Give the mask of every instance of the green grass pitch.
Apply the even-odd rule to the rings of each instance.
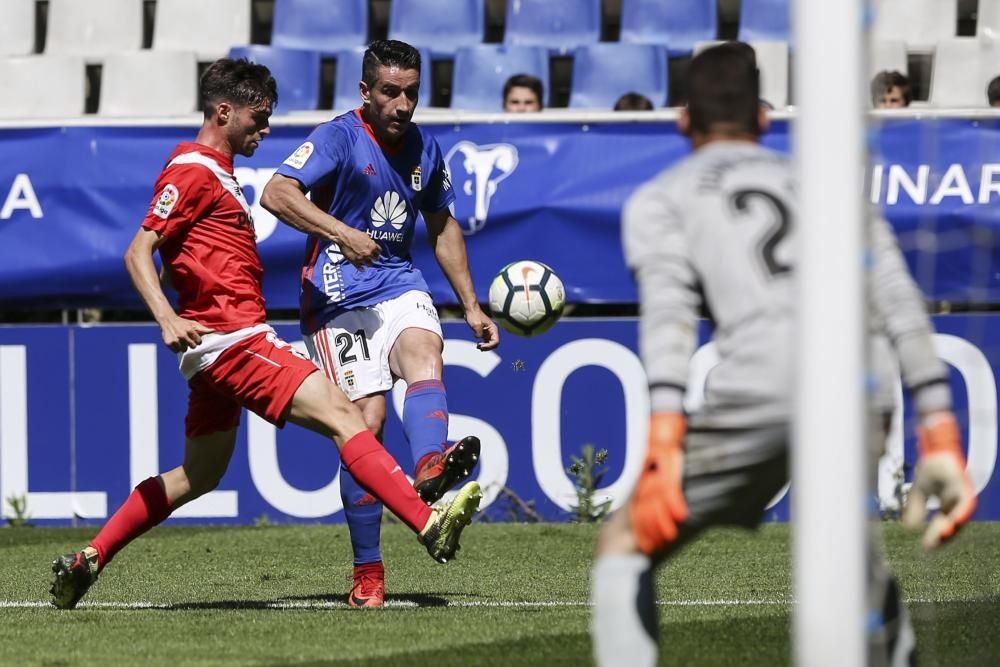
[[[386,525],[384,541],[389,607],[379,610],[352,610],[344,604],[350,570],[350,548],[344,526],[158,527],[121,553],[75,612],[58,611],[48,606],[49,562],[53,556],[79,547],[95,529],[0,528],[0,665],[432,665],[585,665],[590,663],[588,590],[595,526],[567,524],[474,524],[466,533],[460,558],[446,566],[434,563],[402,525]],[[675,665],[780,665],[789,663],[790,574],[788,526],[771,524],[754,533],[724,530],[707,534],[657,573],[663,663]],[[966,528],[955,545],[929,558],[918,551],[917,538],[895,525],[886,525],[886,542],[914,618],[923,665],[1000,665],[1000,523],[978,523]]]

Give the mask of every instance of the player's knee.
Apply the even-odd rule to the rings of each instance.
[[[602,527],[597,540],[596,553],[599,556],[605,555],[638,553],[638,548],[631,530],[626,506],[614,513]]]
[[[364,406],[362,410],[362,414],[366,425],[368,429],[377,436],[381,433],[386,419],[386,412],[384,404],[370,403]]]
[[[363,413],[355,404],[351,402],[341,390],[330,383],[327,399],[321,417],[331,432],[343,436],[349,436],[364,430],[369,430]]]
[[[385,420],[384,415],[380,416],[365,413],[363,416],[367,429],[377,436],[380,436]]]
[[[192,496],[197,497],[204,495],[216,489],[225,473],[225,468],[207,467],[196,467],[186,470],[189,492]]]

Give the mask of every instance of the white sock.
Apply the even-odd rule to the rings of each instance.
[[[654,666],[657,660],[656,625],[655,605],[650,560],[641,554],[616,555],[599,556],[593,567],[591,600],[593,604],[591,628],[596,663],[600,667],[623,665],[631,667]]]

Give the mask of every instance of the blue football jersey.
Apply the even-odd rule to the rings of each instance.
[[[381,246],[381,253],[374,265],[359,270],[344,258],[337,244],[310,236],[307,242],[301,278],[300,306],[302,333],[313,333],[334,317],[347,310],[374,305],[413,290],[429,291],[420,271],[412,263],[410,250],[419,211],[435,212],[445,208],[455,199],[441,150],[435,139],[415,125],[411,125],[398,146],[391,147],[380,145],[358,109],[337,117],[317,127],[303,144],[278,168],[277,173],[296,179],[311,193],[312,200],[322,209],[346,224],[365,232]]]

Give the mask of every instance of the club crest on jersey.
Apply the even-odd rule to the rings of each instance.
[[[153,213],[165,220],[169,215],[177,201],[179,197],[179,192],[176,186],[172,184],[166,184],[153,207]]]
[[[450,175],[456,178],[454,210],[456,219],[462,224],[464,234],[474,234],[486,225],[491,200],[500,188],[500,183],[510,176],[517,167],[519,160],[517,148],[511,144],[502,143],[498,144],[478,145],[469,141],[460,141],[449,150],[444,158]]]
[[[353,370],[349,369],[344,372],[344,380],[349,390],[356,390],[356,381],[355,376]]]
[[[309,140],[298,147],[283,163],[297,169],[302,169],[314,151],[314,145]]]
[[[422,173],[420,165],[418,163],[413,169],[411,173],[411,186],[413,190],[418,191],[422,190],[422,180],[421,175]]]

